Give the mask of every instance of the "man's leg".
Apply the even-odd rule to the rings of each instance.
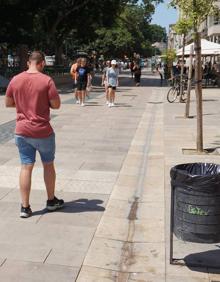
[[[106,102],[109,102],[109,90],[107,84],[105,87],[106,98]]]
[[[50,162],[52,163],[43,163],[44,171],[44,180],[47,192],[48,198],[48,200],[53,200],[55,195],[55,188],[56,174],[54,164],[54,162]]]
[[[115,91],[116,90],[112,89],[112,101],[113,105],[115,101]]]
[[[75,92],[75,98],[77,102],[79,98],[78,97],[78,91],[76,87]]]
[[[83,90],[82,93],[82,102],[84,105],[85,102],[86,90]]]
[[[113,102],[112,97],[113,99],[112,94],[112,90],[113,92],[112,88],[109,88],[109,102],[112,103]]]
[[[80,91],[82,90],[78,91],[78,95],[80,103],[81,105],[82,101],[82,91]]]
[[[21,169],[19,183],[20,181],[20,190],[22,202],[22,205],[24,208],[29,207],[29,201],[31,186],[31,182],[32,172],[34,165],[35,164],[25,164],[27,165],[22,165]]]

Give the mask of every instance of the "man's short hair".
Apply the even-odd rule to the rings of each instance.
[[[76,63],[79,64],[81,63],[81,58],[77,58]]]
[[[45,61],[45,56],[43,52],[39,51],[34,51],[30,53],[28,60],[31,61],[35,61],[37,65],[38,64],[42,62]]]

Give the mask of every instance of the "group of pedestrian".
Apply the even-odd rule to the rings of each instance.
[[[81,106],[85,106],[85,97],[89,97],[89,93],[91,89],[92,83],[91,85],[92,79],[92,70],[88,66],[86,58],[78,58],[71,68],[70,73],[73,79],[74,95],[76,100],[76,104],[80,104]],[[111,61],[106,61],[103,70],[102,81],[101,85],[105,87],[106,99],[106,104],[110,107],[115,107],[115,94],[117,86],[119,85],[118,80],[119,73],[116,60]]]
[[[72,65],[70,72],[74,82],[73,83],[73,88],[75,88],[75,95],[76,103],[82,105],[80,106],[85,106],[85,97],[90,95],[88,93],[91,86],[91,79],[92,81],[91,71],[87,64],[87,62],[86,58],[78,58],[76,62]]]

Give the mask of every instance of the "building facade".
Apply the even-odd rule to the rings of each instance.
[[[208,16],[204,22],[202,23],[200,27],[201,37],[215,43],[220,43],[220,12],[213,15]],[[189,33],[186,38],[186,42],[188,43],[192,42],[193,39],[192,34],[194,33],[190,32]],[[217,3],[216,4],[220,10],[220,0],[219,0],[215,2]]]
[[[181,36],[176,33],[174,29],[175,24],[171,24],[169,27],[168,41],[167,48],[170,49],[179,50],[179,47],[180,49],[182,43],[182,39]]]

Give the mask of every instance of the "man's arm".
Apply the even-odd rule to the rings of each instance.
[[[5,98],[5,106],[8,107],[13,107],[13,108],[15,107],[15,103],[13,95],[14,90],[13,92],[12,82],[10,82],[7,88]]]
[[[50,108],[55,109],[59,109],[61,105],[61,102],[60,97],[57,90],[55,85],[52,79],[49,82],[49,86],[48,95]]]
[[[50,102],[50,108],[55,109],[59,109],[61,105],[61,103],[60,98],[56,99],[51,99]]]
[[[91,84],[92,78],[90,73],[88,73],[87,78],[87,85],[90,86]]]
[[[6,96],[5,97],[5,106],[7,107],[11,107],[15,108],[15,103],[13,98]]]

